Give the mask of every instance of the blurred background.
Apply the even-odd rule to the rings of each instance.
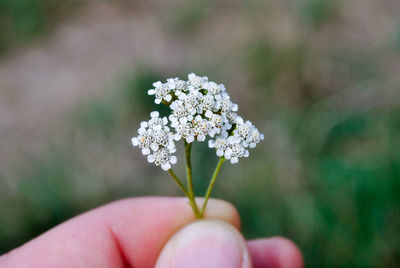
[[[138,125],[156,106],[146,93],[152,82],[193,72],[225,84],[244,117],[250,119],[267,137],[252,153],[237,165],[224,164],[213,195],[231,201],[241,213],[244,235],[248,238],[281,235],[296,241],[304,254],[307,267],[400,267],[400,0],[268,0],[231,1],[194,0],[152,1],[0,0],[0,255],[71,217],[111,201],[127,197],[147,195],[182,195],[167,173],[146,163],[139,150],[130,146],[130,138],[136,134]],[[213,151],[197,144],[193,147],[195,189],[198,195],[203,194],[217,159]],[[181,160],[176,169],[178,174],[184,175]]]

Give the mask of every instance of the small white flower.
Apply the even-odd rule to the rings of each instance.
[[[173,101],[170,106],[172,113],[169,117],[170,121],[172,122],[171,126],[174,127],[176,127],[177,123],[180,119],[184,119],[188,121],[191,120],[192,120],[193,116],[191,115],[195,113],[194,111],[189,112],[185,106],[183,101],[178,99],[178,100]]]
[[[187,82],[182,80],[179,80],[179,78],[171,78],[167,79],[167,82],[169,89],[173,90],[176,96],[179,96],[181,93],[186,91],[187,89]]]
[[[227,112],[229,113],[225,113],[227,114],[225,115],[228,120],[228,123],[231,125],[235,123],[236,123],[236,122],[238,115],[234,112]]]
[[[193,73],[190,73],[188,76],[189,82],[188,80],[189,87],[188,85],[188,89],[192,91],[193,90],[197,90],[201,88],[204,88],[204,84],[208,82],[208,78],[206,77],[202,77],[198,76]]]
[[[220,134],[224,126],[224,124],[227,124],[226,120],[227,119],[222,116],[217,114],[215,114],[209,111],[208,110],[205,114],[205,116],[209,119],[210,127],[209,134],[212,138],[216,134]]]
[[[170,93],[171,91],[168,84],[164,84],[160,81],[156,81],[158,82],[153,83],[154,89],[152,89],[148,90],[148,94],[151,95],[155,95],[155,103],[157,104],[161,103],[162,100],[164,100],[168,102],[171,101],[172,97]]]
[[[210,126],[209,123],[206,119],[204,119],[199,115],[197,115],[193,121],[193,132],[194,136],[196,136],[198,141],[205,141],[207,133],[208,135],[209,133]]]
[[[242,118],[238,116],[236,120],[237,125],[236,128],[233,132],[233,134],[241,139],[244,146],[246,147],[255,148],[257,143],[264,139],[264,135],[259,132],[257,128],[249,121],[244,122]]]
[[[233,133],[238,136],[242,138],[243,140],[247,139],[250,134],[250,133],[254,127],[251,123],[250,121],[246,121],[246,123],[237,124],[236,128]]]
[[[223,84],[219,84],[219,85],[216,83],[211,81],[207,83],[205,83],[204,88],[210,93],[213,95],[217,95],[224,91],[225,91],[225,86]]]
[[[177,78],[168,78],[167,81],[168,88],[171,90],[174,90],[176,87],[176,83],[175,81],[179,79]]]
[[[264,134],[262,134],[257,130],[259,129],[254,128],[250,134],[248,138],[249,147],[251,148],[255,148],[257,144],[258,143],[262,140],[264,140]]]
[[[199,107],[200,110],[205,112],[209,111],[213,112],[217,112],[218,110],[218,104],[215,100],[214,96],[210,94],[205,94],[207,95],[202,96],[200,100]]]
[[[236,143],[229,145],[228,149],[226,149],[225,153],[225,157],[230,160],[232,164],[238,163],[239,158],[246,157],[250,156],[249,155],[249,153],[244,146],[240,143]]]
[[[238,163],[239,159],[249,156],[249,152],[246,148],[248,147],[250,141],[250,148],[254,148],[257,142],[263,139],[263,135],[259,133],[257,129],[248,122],[242,124],[243,128],[239,128],[239,131],[234,130],[234,132],[229,136],[225,131],[218,137],[214,140],[209,141],[209,148],[215,148],[218,156],[223,156],[227,159],[229,159],[232,164]]]
[[[168,167],[168,165],[176,163],[176,157],[171,154],[177,151],[173,140],[174,134],[172,133],[167,125],[169,120],[165,117],[163,118],[159,118],[159,112],[151,112],[151,119],[148,121],[141,122],[141,126],[138,131],[139,136],[131,138],[132,145],[137,146],[142,149],[142,154],[147,156],[147,161],[156,163],[156,165],[160,165],[164,169]],[[168,159],[164,161],[161,159]]]
[[[217,100],[222,113],[235,112],[239,109],[238,108],[237,104],[232,103],[229,96],[225,91],[224,94],[220,95],[217,95],[216,98]]]
[[[168,132],[161,129],[157,130],[153,130],[152,134],[153,140],[153,142],[159,146],[163,146],[164,147],[168,146],[170,137]],[[157,150],[156,148],[155,150]]]
[[[200,100],[202,96],[200,92],[196,91],[192,92],[187,93],[189,94],[185,94],[183,93],[179,95],[179,100],[181,100],[185,108],[188,112],[189,114],[194,115],[195,113],[200,111],[199,108],[200,110],[199,104],[200,106]]]
[[[141,127],[138,131],[139,135],[137,137],[133,137],[131,140],[133,146],[137,146],[142,149],[142,154],[144,155],[148,155],[150,152],[150,147],[153,140],[152,136],[151,135],[151,131]]]
[[[229,144],[227,139],[225,138],[218,138],[214,141],[215,140],[210,140],[208,144],[209,146],[209,148],[215,148],[217,156],[221,157],[224,156],[225,150],[228,148]]]
[[[175,136],[175,140],[178,140],[182,138],[186,140],[186,142],[190,143],[194,141],[193,127],[192,123],[185,120],[186,119],[180,119],[182,120],[178,121],[177,125],[175,128],[176,132]]]
[[[194,135],[191,135],[187,137],[186,140],[187,143],[192,143],[194,140]]]
[[[171,164],[175,164],[177,161],[177,160],[176,156],[171,155],[171,153],[165,148],[160,148],[160,149],[156,151],[152,154],[147,157],[147,158],[150,163],[154,163],[156,166],[160,166],[161,164],[162,169],[166,171],[170,169],[171,168]]]
[[[155,111],[154,111],[150,113],[151,119],[146,123],[148,124],[150,128],[155,129],[160,129],[167,125],[168,124],[168,120],[166,117],[162,118],[159,117],[159,112]]]

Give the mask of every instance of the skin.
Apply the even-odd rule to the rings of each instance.
[[[117,201],[90,211],[69,220],[43,234],[20,247],[0,257],[0,267],[4,268],[19,267],[39,267],[43,268],[72,267],[116,267],[137,267],[141,268],[154,267],[163,248],[175,233],[196,220],[186,198],[152,197],[141,197]],[[303,267],[303,259],[298,247],[292,242],[282,237],[274,237],[247,241],[247,247],[254,268],[269,267]],[[224,201],[211,199],[207,208],[206,218],[224,222],[237,229],[240,227],[239,215],[232,205]]]

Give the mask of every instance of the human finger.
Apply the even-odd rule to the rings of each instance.
[[[195,220],[192,210],[185,198],[151,197],[140,197],[115,202],[93,210],[76,217],[58,226],[7,254],[0,257],[0,267],[39,267],[43,268],[72,267],[124,267],[128,266],[145,268],[153,267],[163,246],[174,233],[189,223]],[[235,208],[225,201],[212,199],[209,203],[205,217],[219,219],[230,223],[239,228],[239,217]]]

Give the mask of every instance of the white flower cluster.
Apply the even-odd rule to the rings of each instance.
[[[249,152],[246,148],[255,148],[257,143],[264,139],[264,135],[259,132],[257,128],[249,121],[244,122],[240,116],[237,116],[235,120],[236,127],[233,128],[233,132],[230,136],[225,132],[214,140],[210,140],[208,144],[210,148],[215,148],[217,156],[224,157],[230,160],[232,164],[237,163],[240,158],[249,156]]]
[[[208,137],[212,138],[208,141],[209,148],[215,148],[218,156],[230,159],[231,163],[237,163],[239,159],[249,155],[248,148],[254,148],[258,142],[264,139],[264,135],[255,128],[250,121],[245,121],[237,115],[238,105],[231,101],[224,85],[209,81],[207,77],[203,77],[190,73],[186,81],[175,78],[167,79],[166,84],[159,81],[153,84],[154,88],[148,91],[148,95],[155,95],[155,104],[163,103],[171,108],[171,113],[168,118],[159,118],[158,112],[153,112],[148,122],[142,122],[138,137],[132,138],[132,145],[141,147],[143,155],[148,155],[148,160],[167,170],[176,162],[176,157],[171,154],[176,151],[174,142],[183,139],[189,144],[196,140],[202,142]],[[175,131],[171,132],[168,125],[169,120],[171,128]]]
[[[167,170],[171,169],[171,164],[175,164],[177,161],[176,155],[171,155],[176,152],[176,148],[173,139],[173,134],[167,125],[169,120],[165,117],[160,119],[158,112],[151,112],[151,119],[148,121],[141,122],[137,137],[133,137],[131,140],[133,146],[137,146],[142,149],[142,154],[147,156],[148,161],[162,167],[162,169]]]

